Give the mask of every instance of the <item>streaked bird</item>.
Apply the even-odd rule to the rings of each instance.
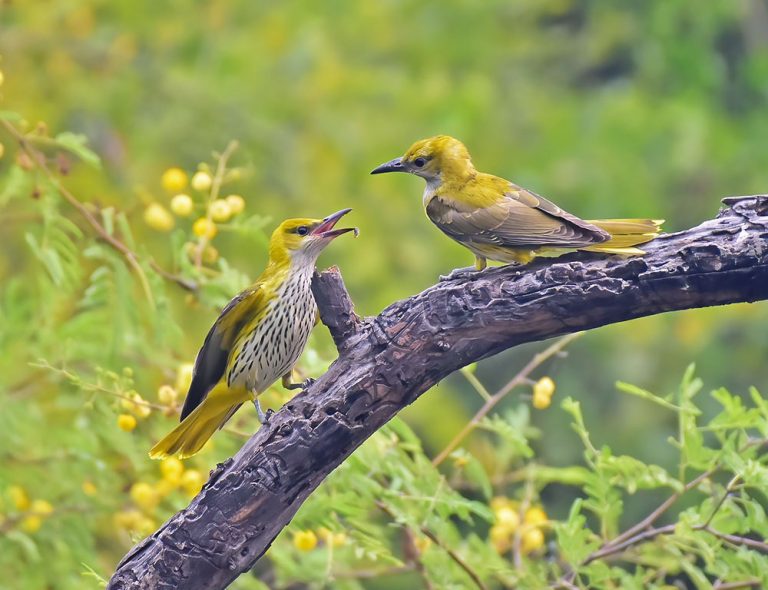
[[[334,229],[335,223],[351,209],[344,209],[321,220],[304,218],[285,220],[272,234],[269,245],[269,260],[266,268],[253,285],[236,296],[223,310],[208,333],[196,359],[192,381],[181,413],[181,423],[151,449],[150,456],[155,459],[170,456],[188,457],[198,452],[215,431],[223,426],[244,402],[253,401],[262,423],[269,418],[261,410],[256,397],[280,377],[284,386],[290,389],[306,387],[312,380],[299,384],[291,382],[292,369],[299,357],[317,320],[317,309],[311,290],[311,282],[317,257],[334,238],[357,228]]]
[[[625,255],[640,255],[645,253],[636,247],[658,236],[663,220],[643,219],[628,219],[584,220],[567,212],[548,200],[503,178],[480,172],[474,167],[467,149],[459,140],[444,134],[414,143],[404,155],[378,166],[370,173],[405,172],[422,177],[426,182],[423,203],[428,217],[441,231],[473,252],[478,270],[485,269],[488,259],[505,263],[529,263],[535,256],[559,254],[565,251],[580,250]]]

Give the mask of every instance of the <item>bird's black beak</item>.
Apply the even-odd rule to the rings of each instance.
[[[345,233],[352,231],[357,235],[359,230],[356,228],[347,228],[333,229],[335,225],[341,218],[352,210],[351,208],[346,208],[330,215],[323,219],[322,223],[321,223],[312,230],[311,234],[325,238],[334,238]]]
[[[403,164],[401,156],[382,164],[371,171],[371,174],[378,174],[392,172],[407,172]]]

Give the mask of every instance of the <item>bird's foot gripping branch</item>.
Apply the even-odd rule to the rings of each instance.
[[[646,256],[626,258],[577,253],[553,261],[536,261],[521,272],[516,268],[493,268],[470,278],[445,281],[412,297],[392,304],[375,318],[358,319],[336,269],[316,276],[313,287],[323,321],[330,328],[340,356],[318,381],[287,404],[247,442],[237,455],[216,469],[200,494],[185,508],[137,546],[122,560],[108,586],[113,589],[134,588],[222,588],[253,566],[324,478],[396,413],[452,371],[516,345],[668,311],[767,299],[768,295],[768,196],[728,198],[718,216],[686,231],[665,235],[644,246]]]

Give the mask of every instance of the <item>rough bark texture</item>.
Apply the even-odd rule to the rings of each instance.
[[[374,432],[443,377],[465,365],[520,344],[667,311],[768,299],[768,196],[729,198],[717,217],[687,231],[662,236],[646,246],[647,256],[633,258],[580,254],[536,262],[521,270],[511,267],[494,268],[469,277],[444,281],[411,298],[393,304],[375,318],[358,319],[336,269],[316,275],[315,290],[323,322],[330,328],[341,356],[309,390],[296,396],[246,443],[236,456],[215,469],[203,490],[190,504],[127,554],[109,583],[109,589],[222,589],[255,564],[302,504],[323,479]]]

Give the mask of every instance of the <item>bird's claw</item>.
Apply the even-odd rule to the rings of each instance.
[[[311,387],[316,381],[316,379],[309,377],[308,376],[301,384],[301,390],[304,391]]]

